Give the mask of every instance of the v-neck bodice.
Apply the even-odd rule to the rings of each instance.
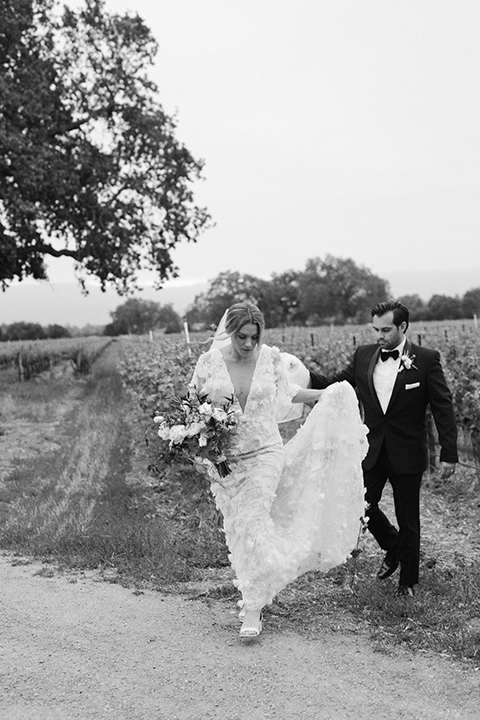
[[[248,388],[245,394],[245,400],[242,406],[241,399],[235,389],[235,384],[227,362],[222,352],[218,350],[225,366],[226,372],[232,388],[232,396],[244,414],[251,394],[253,382],[254,384],[257,369],[262,354],[263,346],[261,346],[254,364]]]
[[[281,442],[277,421],[278,414],[285,411],[285,407],[291,407],[291,399],[296,393],[299,387],[290,384],[278,350],[262,344],[260,349],[243,409],[235,395],[232,379],[223,355],[218,348],[213,349],[200,357],[195,370],[193,381],[198,389],[207,393],[214,404],[221,406],[233,397],[239,416],[239,424],[233,443],[235,452],[243,452]]]

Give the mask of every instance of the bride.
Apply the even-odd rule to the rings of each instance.
[[[355,393],[348,383],[335,384],[324,390],[307,389],[291,382],[279,349],[263,345],[264,318],[259,308],[248,301],[232,305],[225,317],[225,342],[216,344],[198,359],[192,381],[198,390],[209,395],[213,403],[221,405],[232,395],[240,418],[231,446],[229,461],[232,473],[222,478],[212,467],[209,471],[212,491],[224,520],[224,529],[230,560],[236,576],[235,583],[242,595],[240,638],[250,638],[259,635],[262,629],[262,608],[270,603],[279,591],[301,574],[314,569],[326,571],[346,560],[356,543],[360,519],[364,513],[364,493],[361,462],[367,451],[366,430],[360,419]],[[283,446],[277,423],[289,412],[292,403],[316,403],[305,423],[291,440]]]

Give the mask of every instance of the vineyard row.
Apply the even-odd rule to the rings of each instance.
[[[0,344],[0,370],[6,370],[12,368],[16,368],[18,372],[19,381],[27,380],[45,371],[51,370],[55,365],[64,362],[71,362],[75,371],[82,374],[87,373],[95,359],[99,356],[110,342],[111,338],[91,337],[93,338],[65,338],[25,342],[21,341]]]

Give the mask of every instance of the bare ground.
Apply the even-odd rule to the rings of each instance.
[[[427,654],[415,654],[398,648],[389,655],[374,652],[368,640],[360,635],[326,632],[310,639],[290,631],[269,630],[268,623],[260,639],[244,643],[238,640],[238,623],[233,605],[224,601],[192,602],[180,596],[163,595],[152,591],[133,591],[97,578],[94,573],[60,573],[36,564],[12,565],[8,556],[0,559],[2,642],[0,716],[5,720],[87,720],[91,718],[123,720],[187,720],[192,718],[234,720],[287,719],[291,720],[367,718],[461,720],[478,719],[480,674],[458,663]]]

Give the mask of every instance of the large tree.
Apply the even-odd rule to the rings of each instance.
[[[299,287],[299,309],[311,325],[321,322],[344,322],[361,323],[370,319],[370,311],[376,302],[389,298],[389,285],[387,281],[375,275],[368,269],[358,265],[351,259],[343,259],[327,255],[325,259],[315,258],[308,260],[305,270],[298,279]]]
[[[246,274],[242,274],[238,272],[224,271],[211,281],[208,291],[197,296],[193,304],[186,314],[189,323],[201,322],[206,325],[217,325],[226,309],[235,303],[245,300],[249,300],[259,305],[265,312],[266,300],[268,293],[269,281]]]
[[[206,293],[197,296],[187,315],[189,323],[217,324],[226,308],[237,302],[247,299],[257,303],[264,313],[267,327],[294,324],[317,324],[329,322],[364,322],[370,319],[370,311],[374,304],[389,297],[388,282],[375,275],[368,269],[358,266],[350,259],[342,259],[327,255],[325,259],[315,258],[308,260],[304,271],[288,271],[279,275],[273,273],[271,281],[245,274],[229,271],[222,272],[212,281]]]
[[[156,87],[146,75],[158,48],[149,30],[137,15],[107,14],[103,0],[86,0],[82,10],[60,9],[57,0],[2,0],[0,7],[0,284],[4,288],[15,278],[46,278],[46,257],[72,257],[81,283],[90,275],[99,279],[103,289],[110,284],[123,293],[135,287],[139,268],[154,269],[159,283],[177,273],[170,252],[179,241],[194,241],[208,222],[208,214],[194,204],[191,183],[200,175],[201,165],[175,137],[175,122],[162,111]]]
[[[33,340],[44,339],[46,335],[44,328],[39,323],[27,322],[15,322],[3,328],[2,339],[11,341],[26,340]]]
[[[470,290],[465,293],[463,297],[462,301],[463,317],[470,318],[474,316],[480,317],[480,287],[478,287]]]
[[[463,312],[462,301],[459,296],[450,296],[438,294],[434,294],[428,302],[426,310],[426,319],[431,320],[458,319],[463,318]]]
[[[104,335],[115,336],[127,334],[145,334],[152,330],[161,329],[167,332],[181,332],[182,328],[181,319],[170,304],[163,306],[156,302],[137,298],[129,298],[126,302],[118,306],[115,311],[111,312],[112,323],[105,327]]]
[[[268,289],[268,306],[269,310],[268,319],[268,325],[272,327],[277,327],[283,325],[303,325],[305,321],[305,316],[300,307],[299,298],[299,288],[303,273],[293,270],[289,270],[280,274],[273,274]]]
[[[416,322],[414,321],[424,320],[427,314],[427,307],[425,303],[422,299],[418,294],[412,294],[410,295],[405,295],[398,298],[398,300],[404,304],[408,308],[409,312],[409,316],[410,322]]]

